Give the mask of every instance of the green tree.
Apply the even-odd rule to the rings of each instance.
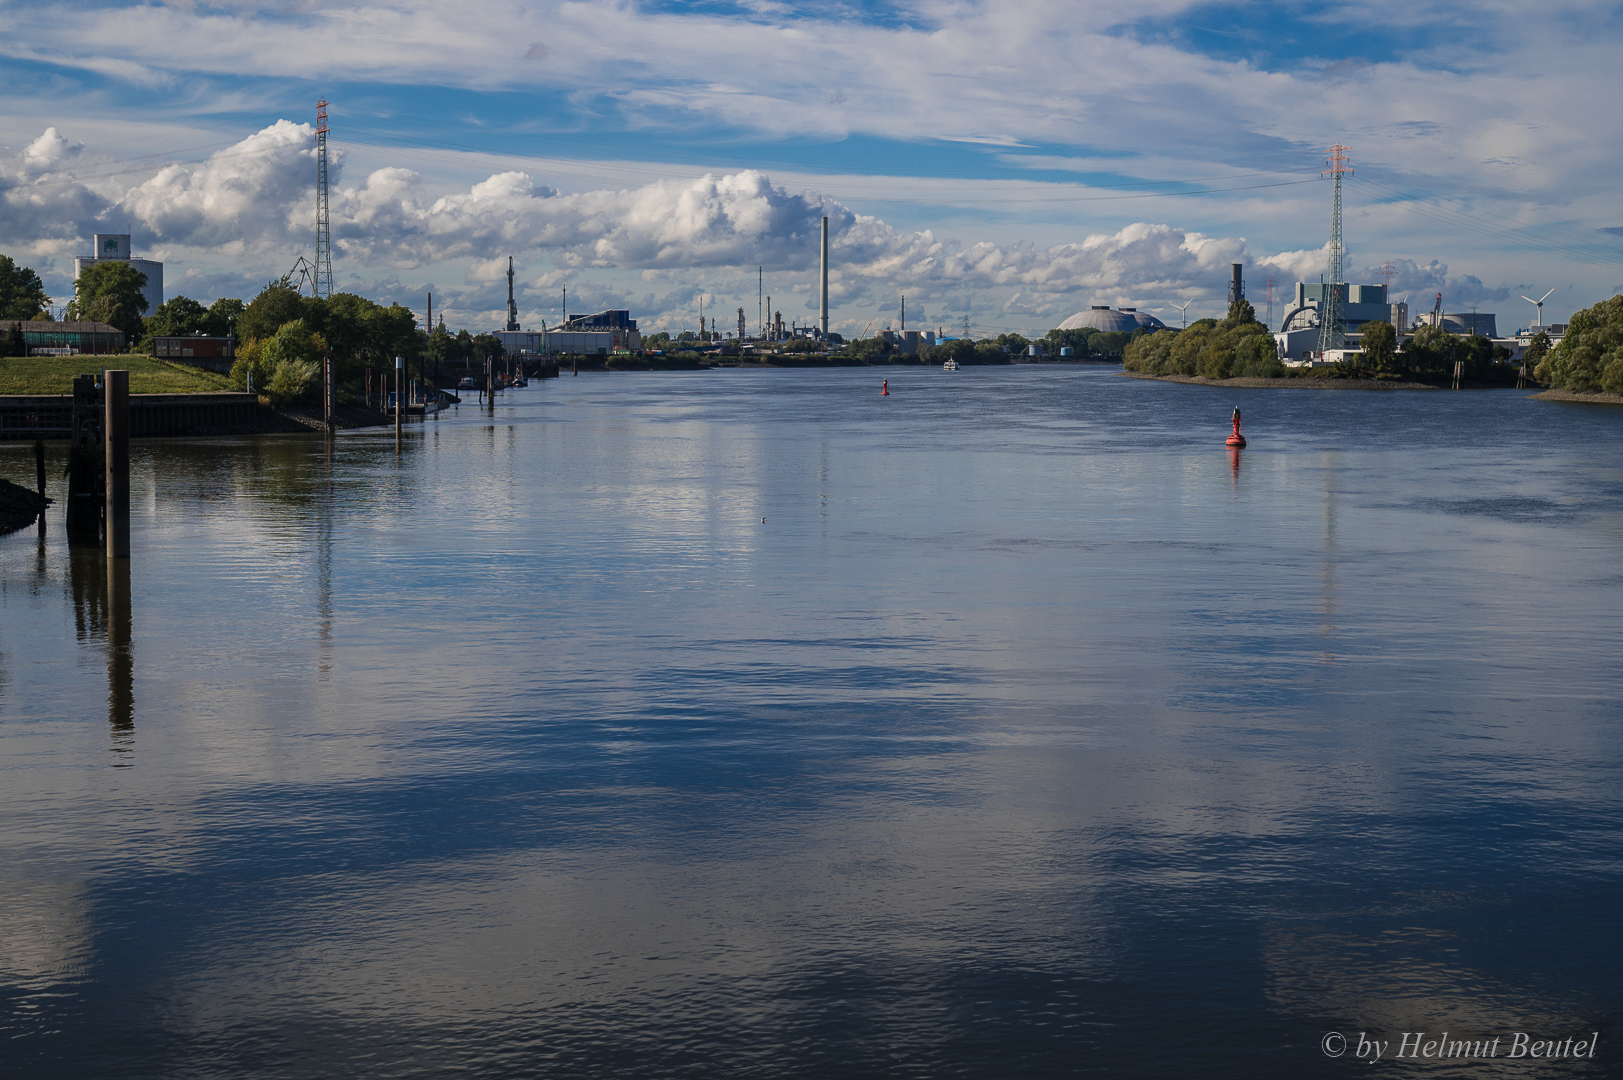
[[[1094,327],[1073,329],[1051,329],[1043,339],[1049,353],[1054,356],[1058,356],[1062,348],[1070,348],[1074,359],[1090,358],[1094,353],[1091,341],[1098,332]]]
[[[237,335],[240,341],[269,340],[284,324],[307,317],[305,299],[284,279],[270,282],[245,308],[237,320]]]
[[[148,337],[189,335],[205,329],[209,312],[199,302],[184,296],[176,296],[163,303],[146,320],[145,327]]]
[[[1556,388],[1582,392],[1623,393],[1623,294],[1614,296],[1573,315],[1561,340],[1539,364],[1535,373],[1538,379]]]
[[[1439,377],[1451,371],[1456,358],[1456,347],[1458,339],[1439,325],[1422,325],[1416,329],[1409,342],[1405,345],[1398,358],[1400,366],[1404,371],[1423,377]]]
[[[18,266],[10,256],[0,255],[0,319],[29,320],[50,303],[39,276],[31,268]]]
[[[4,341],[0,345],[0,356],[13,357],[26,357],[28,349],[21,321],[13,321],[6,331]]]
[[[1167,329],[1134,340],[1125,348],[1123,360],[1125,369],[1150,374],[1167,374],[1174,373],[1171,367],[1172,348],[1179,336],[1179,331]]]
[[[75,283],[76,296],[69,306],[69,319],[101,322],[112,326],[125,334],[127,341],[133,345],[142,339],[144,330],[142,315],[149,305],[141,290],[147,285],[147,276],[123,260],[101,260],[85,268]]]
[[[853,343],[846,348],[849,354],[864,360],[872,360],[891,354],[891,344],[883,338],[875,336],[863,339]]]
[[[263,345],[252,359],[255,388],[267,393],[278,404],[287,404],[301,400],[313,392],[317,385],[322,359],[328,346],[320,334],[312,333],[304,320],[299,319],[283,324]]]
[[[493,333],[482,332],[472,336],[470,355],[478,361],[488,355],[503,355],[505,348],[502,340]]]
[[[237,324],[246,307],[241,298],[218,298],[209,308],[204,329],[209,336],[226,337],[235,334]]]
[[[1362,339],[1362,351],[1365,364],[1376,371],[1386,373],[1396,370],[1397,345],[1396,332],[1391,323],[1382,321],[1372,321],[1364,324],[1359,328]]]
[[[1256,321],[1254,308],[1242,300],[1230,305],[1225,320],[1201,319],[1182,331],[1166,329],[1148,333],[1135,333],[1122,349],[1124,368],[1154,375],[1194,375],[1214,379],[1237,377],[1281,377],[1284,373],[1272,335],[1264,325]],[[1093,340],[1096,348],[1102,338],[1115,335],[1097,334]]]
[[[1541,331],[1529,345],[1523,356],[1523,363],[1530,374],[1534,372],[1551,350],[1551,340],[1546,332]]]

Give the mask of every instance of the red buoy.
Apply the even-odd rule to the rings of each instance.
[[[882,386],[882,396],[888,396],[888,379],[884,379]]]
[[[1241,411],[1236,407],[1233,411],[1232,419],[1233,429],[1232,434],[1225,441],[1225,446],[1242,448],[1246,446],[1246,441],[1241,433]]]

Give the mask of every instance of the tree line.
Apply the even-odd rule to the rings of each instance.
[[[1256,320],[1253,306],[1243,300],[1231,304],[1225,320],[1201,319],[1184,330],[1163,330],[1134,340],[1124,352],[1124,368],[1152,375],[1186,375],[1217,379],[1236,377],[1282,378],[1287,372],[1277,355],[1277,345],[1268,327]],[[1464,379],[1477,382],[1505,382],[1515,380],[1509,350],[1480,335],[1456,335],[1439,326],[1421,326],[1401,348],[1395,328],[1387,321],[1363,323],[1359,353],[1350,358],[1344,373],[1363,372],[1422,381],[1449,379],[1460,362]]]
[[[1257,320],[1252,304],[1242,299],[1231,304],[1224,320],[1200,319],[1182,331],[1166,329],[1137,338],[1124,349],[1124,368],[1153,375],[1187,375],[1218,379],[1247,376],[1282,377],[1284,369],[1278,358],[1274,339],[1267,326]]]
[[[1560,342],[1551,347],[1547,335],[1541,334],[1542,349],[1538,340],[1529,348],[1527,360],[1535,365],[1534,378],[1555,388],[1584,393],[1602,392],[1623,395],[1623,294],[1614,296],[1573,315]]]

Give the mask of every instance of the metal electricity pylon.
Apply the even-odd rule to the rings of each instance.
[[[317,297],[326,298],[331,296],[333,289],[333,275],[331,255],[331,243],[328,204],[328,176],[327,137],[329,130],[327,119],[327,101],[321,98],[318,102],[317,147],[318,151],[317,204],[317,229],[314,292]]]
[[[1342,175],[1353,173],[1347,155],[1349,148],[1338,143],[1331,148],[1328,162],[1329,168],[1321,172],[1321,176],[1328,175],[1333,179],[1332,211],[1328,263],[1328,279],[1319,308],[1320,322],[1319,351],[1321,360],[1329,350],[1342,348],[1344,341],[1340,326],[1341,311],[1338,287],[1344,285],[1344,252],[1342,218]]]

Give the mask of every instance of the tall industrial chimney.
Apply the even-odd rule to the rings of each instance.
[[[1232,304],[1244,298],[1242,272],[1243,264],[1235,261],[1232,265],[1232,279],[1228,303]]]
[[[514,274],[513,259],[510,255],[507,274],[508,282],[508,310],[506,326],[506,331],[520,331],[520,326],[518,322],[514,292]]]
[[[828,227],[828,217],[824,215],[822,219],[821,242],[821,330],[822,336],[826,341],[829,331],[828,276],[828,256],[829,250]]]

